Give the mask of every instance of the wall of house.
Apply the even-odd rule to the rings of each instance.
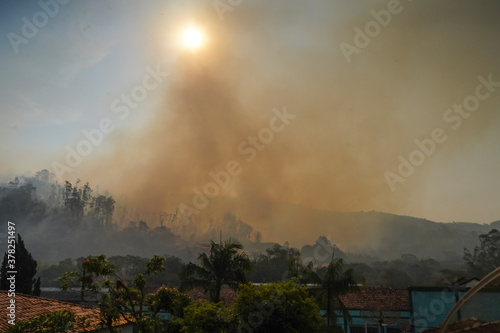
[[[420,332],[426,329],[431,328],[439,327],[455,304],[466,292],[469,288],[458,290],[451,290],[447,288],[433,287],[409,287],[412,318],[412,322],[415,327],[413,332]],[[500,311],[498,311],[500,300],[500,290],[490,290],[481,291],[471,298],[462,308],[454,319],[454,321],[474,317],[486,321],[493,321],[500,320]]]
[[[399,320],[410,320],[410,311],[395,311],[387,312],[386,316],[394,318],[394,322],[387,326],[381,327],[373,322],[376,319],[366,311],[356,310],[348,310],[352,318],[352,323],[346,323],[342,315],[338,314],[337,324],[343,328],[347,333],[358,333],[365,332],[365,323],[366,325],[366,332],[371,333],[400,333],[397,324]],[[384,318],[387,320],[389,318]]]

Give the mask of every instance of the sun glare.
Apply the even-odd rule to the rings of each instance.
[[[184,47],[194,50],[199,48],[202,47],[205,41],[205,37],[203,32],[200,28],[193,26],[192,26],[183,30],[181,37],[181,40]]]

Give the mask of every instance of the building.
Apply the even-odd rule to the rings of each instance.
[[[406,289],[397,289],[378,287],[362,287],[360,293],[352,293],[341,297],[352,318],[352,323],[348,323],[339,312],[337,324],[343,328],[346,333],[398,333],[402,332],[423,333],[436,333],[450,311],[472,286],[477,284],[477,279],[461,279],[459,284],[442,287],[410,287]],[[453,319],[450,332],[500,332],[500,288],[490,288],[481,290],[465,303]]]
[[[106,328],[102,328],[99,319],[99,310],[97,309],[51,299],[16,293],[14,298],[10,298],[7,291],[0,291],[0,308],[4,309],[3,316],[7,316],[6,309],[8,309],[12,299],[15,300],[15,321],[27,320],[37,316],[44,315],[54,311],[63,310],[68,310],[74,313],[76,317],[85,317],[88,321],[89,328],[76,331],[77,332],[86,332],[105,333],[110,331]],[[122,333],[133,333],[133,324],[129,323],[123,318],[115,326],[122,329]],[[3,332],[9,328],[11,324],[7,321],[11,318],[5,317],[0,320],[0,331]]]
[[[400,289],[377,287],[362,287],[361,292],[348,294],[341,297],[352,318],[352,323],[348,323],[342,316],[339,316],[337,324],[343,328],[346,333],[401,333],[399,326],[403,323],[408,323],[410,320],[410,309],[409,294],[407,289]]]
[[[470,288],[458,286],[448,286],[446,287],[412,287],[408,288],[411,308],[413,331],[417,333],[421,332],[428,331],[441,325],[452,308],[465,294]],[[481,290],[470,299],[458,312],[453,322],[459,322],[465,319],[476,318],[483,323],[488,323],[500,320],[500,289],[490,289]]]

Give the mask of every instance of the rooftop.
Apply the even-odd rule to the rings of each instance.
[[[99,317],[99,310],[94,308],[86,307],[51,299],[16,293],[15,295],[16,317],[16,321],[32,319],[32,317],[47,314],[54,311],[61,310],[68,310],[74,313],[76,317],[86,317],[89,321],[89,329],[97,329],[101,327]],[[0,291],[0,308],[5,309],[8,307],[12,298],[8,296],[7,291]],[[3,332],[11,326],[6,320],[0,320],[0,331]],[[125,319],[121,318],[116,324],[118,326],[124,325],[128,322]]]
[[[407,289],[399,289],[379,287],[362,287],[360,293],[351,293],[340,297],[347,308],[353,310],[370,310],[403,311],[410,311],[409,293]]]

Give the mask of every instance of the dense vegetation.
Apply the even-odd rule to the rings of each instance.
[[[325,251],[332,254],[328,265],[318,267],[313,260],[304,263],[297,249],[276,245],[251,261],[238,241],[229,239],[218,243],[212,241],[208,252],[199,255],[197,261],[182,265],[179,258],[168,257],[169,266],[166,258],[156,255],[148,260],[130,256],[113,258],[114,264],[103,255],[84,258],[75,264],[68,260],[61,263],[67,268],[74,267],[56,279],[63,290],[77,285],[81,292],[81,301],[85,304],[85,295],[89,293],[99,293],[98,308],[100,312],[101,325],[109,327],[111,333],[119,331],[113,328],[120,318],[136,324],[140,333],[161,332],[240,332],[244,330],[256,332],[323,332],[325,325],[335,331],[337,323],[337,313],[342,311],[344,319],[351,320],[342,300],[341,295],[359,291],[359,283],[366,283],[366,278],[355,273],[355,267],[347,268],[343,258],[336,258],[332,244]],[[476,272],[478,268],[485,269],[497,263],[499,259],[498,246],[500,242],[499,232],[493,229],[490,233],[480,236],[481,244],[471,252],[465,249],[464,260],[470,272]],[[85,323],[84,319],[75,317],[72,313],[59,312],[32,318],[11,328],[9,332],[35,332],[38,327],[47,327],[47,331],[56,331],[63,327],[74,327]],[[269,268],[269,262],[284,270],[281,280],[256,287],[251,282],[247,283],[247,270],[263,270],[259,265]],[[163,285],[158,288],[154,284],[166,282],[157,276],[168,268],[171,274],[177,270],[181,290]],[[415,256],[406,255],[398,264],[422,268],[421,264],[433,266],[436,262],[418,261]],[[238,293],[230,306],[221,301],[221,290],[224,286],[234,289]],[[201,300],[193,301],[185,292],[199,287],[205,292],[207,301]],[[34,273],[31,269],[18,279],[29,278],[31,288]],[[169,321],[161,320],[161,312],[170,314]],[[320,314],[320,306],[326,309],[326,322]],[[317,243],[324,246],[325,238],[320,238]],[[310,289],[306,285],[311,283],[319,287]],[[22,242],[23,251],[29,253]]]
[[[186,227],[176,213],[160,212],[158,221],[133,219],[134,214],[125,207],[119,207],[111,195],[78,180],[73,184],[67,181],[60,185],[46,169],[31,176],[17,177],[0,187],[0,217],[5,221],[11,220],[16,221],[16,232],[21,234],[38,261],[36,278],[41,277],[42,287],[59,287],[57,278],[69,271],[74,271],[90,256],[105,254],[110,262],[117,266],[125,280],[132,281],[134,276],[141,270],[148,258],[156,254],[162,254],[166,259],[166,270],[148,278],[153,286],[158,286],[163,283],[173,286],[180,286],[179,273],[184,262],[193,261],[210,247],[209,239],[219,238],[219,228],[223,228],[223,234],[241,242],[253,268],[246,273],[246,280],[254,282],[277,282],[290,279],[301,274],[301,267],[313,263],[320,273],[325,271],[333,256],[344,260],[346,269],[352,269],[355,278],[364,277],[364,284],[397,287],[406,287],[410,285],[441,285],[463,276],[480,277],[498,263],[495,251],[498,247],[498,234],[490,227],[479,237],[476,225],[464,223],[439,224],[428,221],[422,223],[406,217],[391,222],[393,231],[408,235],[405,239],[391,239],[389,229],[383,246],[396,248],[390,260],[383,260],[369,252],[344,252],[326,237],[320,235],[315,243],[296,248],[288,244],[262,243],[263,235],[229,211],[218,221],[210,221],[208,230],[197,233],[193,226]],[[475,240],[464,242],[459,252],[446,252],[437,259],[414,254],[423,253],[421,249],[443,244],[444,248],[452,242],[459,242],[465,239]],[[420,250],[412,251],[419,244],[408,241],[423,227],[433,230],[425,238],[426,243],[419,246]],[[377,213],[359,213],[363,220]],[[159,222],[159,226],[152,228],[148,224]],[[409,252],[397,252],[406,248]],[[463,247],[470,249],[463,253]]]

